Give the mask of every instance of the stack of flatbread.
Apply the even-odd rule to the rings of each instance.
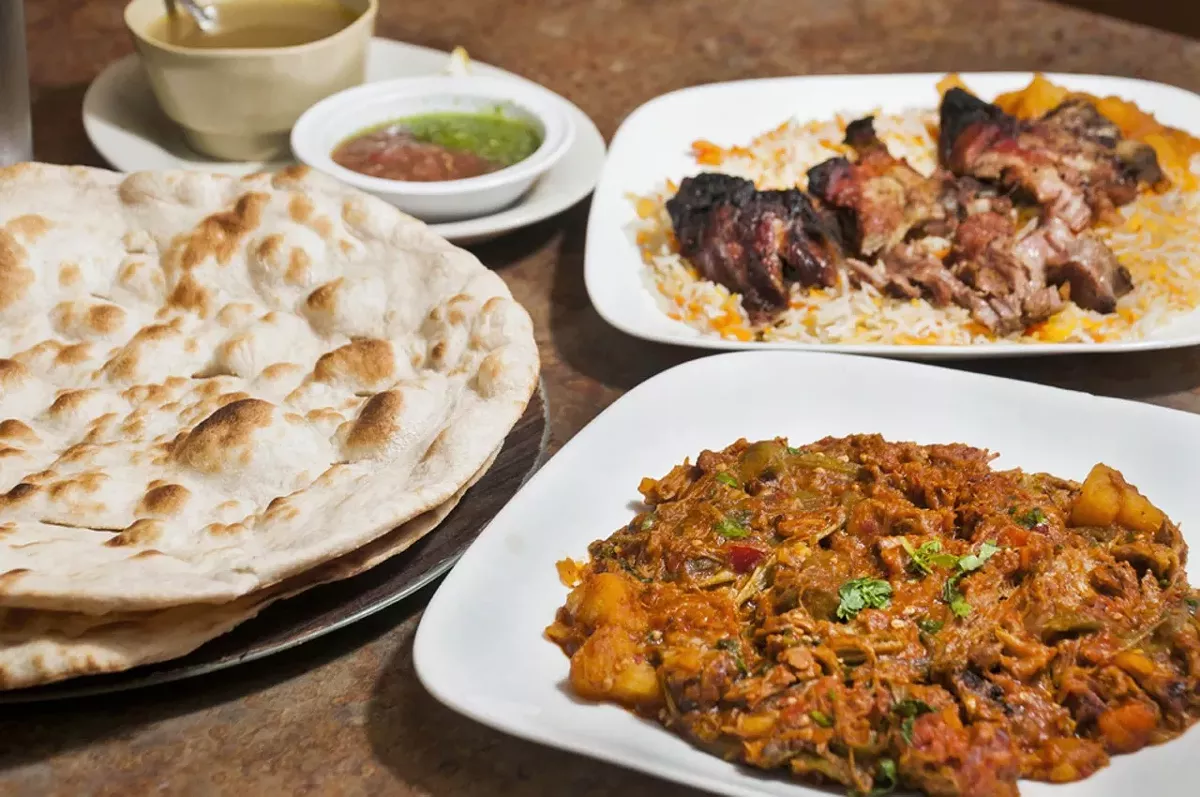
[[[25,164],[0,171],[0,688],[19,688],[78,675],[116,671],[185,654],[285,596],[368,569],[430,532],[488,466],[535,389],[539,364],[530,320],[495,273],[388,204],[301,169],[239,178],[192,172],[119,174],[87,168]]]

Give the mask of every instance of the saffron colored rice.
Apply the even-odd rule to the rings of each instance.
[[[1173,185],[1163,193],[1145,192],[1119,211],[1123,220],[1118,227],[1097,229],[1132,275],[1135,289],[1119,300],[1116,313],[1098,314],[1069,303],[1058,315],[1006,338],[991,335],[960,306],[938,308],[925,301],[890,298],[869,286],[853,287],[845,278],[833,289],[808,289],[792,285],[789,308],[765,325],[751,325],[739,295],[705,279],[679,254],[664,203],[678,188],[670,182],[653,195],[631,196],[638,217],[631,230],[646,265],[645,279],[666,314],[703,332],[731,340],[790,341],[808,343],[881,343],[902,345],[1070,342],[1083,343],[1141,339],[1200,303],[1200,158],[1195,156],[1187,173],[1168,173]],[[748,146],[726,149],[698,140],[692,150],[700,170],[725,172],[753,180],[759,189],[806,188],[806,170],[827,158],[848,153],[841,143],[848,118],[819,122],[790,121],[752,141]],[[915,169],[928,176],[936,166],[936,112],[918,110],[875,117],[876,130],[894,156],[906,158]]]

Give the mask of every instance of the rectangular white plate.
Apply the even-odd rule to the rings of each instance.
[[[585,280],[590,299],[603,319],[628,334],[659,342],[718,349],[783,348],[922,358],[971,358],[1166,349],[1200,344],[1200,311],[1181,317],[1143,340],[1089,344],[999,344],[951,346],[868,344],[810,344],[787,342],[740,342],[706,334],[664,315],[643,280],[644,264],[627,228],[637,218],[628,193],[643,194],[658,190],[666,179],[676,180],[702,170],[690,156],[691,143],[700,137],[725,146],[746,143],[790,118],[827,119],[840,112],[851,116],[878,108],[884,113],[937,106],[936,83],[945,73],[774,78],[703,85],[662,95],[638,108],[622,124],[614,137],[590,210],[585,253]],[[1100,96],[1115,95],[1136,102],[1142,109],[1154,113],[1162,123],[1200,134],[1200,96],[1182,88],[1137,79],[1053,73],[1046,75],[1055,83]],[[961,73],[966,84],[985,98],[1026,86],[1034,75],[1023,73]]]
[[[553,457],[492,521],[447,578],[427,608],[415,641],[415,664],[420,679],[435,697],[457,711],[508,733],[726,795],[826,796],[830,793],[759,775],[699,751],[660,727],[613,706],[575,700],[567,690],[568,658],[542,634],[567,595],[554,566],[564,557],[585,558],[588,544],[629,523],[640,477],[656,477],[705,448],[719,449],[743,436],[751,440],[783,435],[804,443],[829,435],[877,432],[892,440],[969,443],[999,452],[998,468],[1021,467],[1081,480],[1099,460],[1116,467],[1179,524],[1191,546],[1200,546],[1200,463],[1200,416],[1148,405],[902,361],[811,353],[771,351],[704,357],[665,372],[640,385],[608,408]],[[1178,797],[1195,794],[1194,763],[1200,759],[1200,729],[1182,738],[1115,761],[1089,780],[1065,786],[1022,783],[1024,797],[1126,797],[1132,794]],[[1193,556],[1192,579],[1199,569]]]

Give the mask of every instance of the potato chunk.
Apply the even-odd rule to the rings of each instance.
[[[589,577],[568,596],[567,608],[575,623],[587,629],[595,629],[609,624],[632,630],[640,630],[646,626],[644,613],[638,603],[633,584],[626,578],[616,573],[598,573]]]
[[[1118,524],[1135,531],[1152,534],[1161,527],[1165,518],[1163,513],[1153,505],[1132,486],[1126,485],[1121,508],[1117,518]]]
[[[1098,718],[1097,725],[1106,748],[1111,753],[1130,753],[1139,750],[1147,745],[1158,722],[1155,710],[1143,703],[1132,703],[1106,711]]]
[[[586,699],[614,701],[628,706],[648,708],[657,706],[662,699],[655,668],[645,660],[641,647],[626,630],[612,625],[607,625],[598,629],[571,658],[570,682],[575,692]]]
[[[1103,464],[1098,464],[1091,469],[1071,510],[1070,522],[1072,526],[1109,526],[1115,524],[1134,531],[1145,533],[1155,533],[1162,525],[1166,517],[1132,486],[1128,484],[1119,472]]]

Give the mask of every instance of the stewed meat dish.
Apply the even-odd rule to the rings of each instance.
[[[855,435],[792,448],[786,439],[737,442],[722,451],[708,451],[639,486],[646,506],[627,526],[590,546],[588,563],[560,562],[560,576],[573,588],[546,634],[570,656],[570,686],[580,697],[619,703],[661,723],[714,754],[758,768],[787,771],[807,782],[843,785],[859,795],[911,788],[936,797],[1012,797],[1021,778],[1059,783],[1084,779],[1119,755],[1178,737],[1200,716],[1200,593],[1190,587],[1185,572],[1187,548],[1177,526],[1115,470],[1099,463],[1080,484],[1043,473],[991,469],[992,453],[960,444],[889,443],[877,435]]]

